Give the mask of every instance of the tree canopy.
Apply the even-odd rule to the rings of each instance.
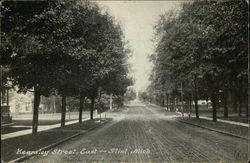
[[[20,92],[33,91],[35,96],[34,109],[34,120],[37,124],[38,114],[38,108],[41,95],[48,96],[54,91],[62,96],[62,112],[65,112],[66,96],[86,96],[93,100],[97,97],[97,92],[100,86],[106,89],[107,93],[124,94],[126,89],[131,83],[128,77],[127,65],[128,51],[125,47],[125,42],[122,31],[118,23],[110,16],[108,12],[104,12],[96,3],[87,1],[68,0],[27,2],[19,1],[12,2],[8,1],[3,1],[2,12],[2,21],[1,40],[4,44],[1,47],[1,65],[6,65],[9,69],[7,75],[9,80],[11,80],[13,85],[17,86]],[[92,107],[91,112],[94,112]]]
[[[151,75],[151,84],[150,89],[152,93],[154,92],[173,93],[175,89],[180,92],[183,85],[183,91],[187,94],[193,94],[196,101],[206,96],[212,100],[214,112],[213,116],[216,121],[216,111],[218,100],[218,91],[226,92],[231,89],[242,93],[241,97],[246,97],[246,91],[242,91],[247,85],[247,61],[248,39],[247,35],[248,31],[248,4],[242,0],[236,1],[225,1],[221,2],[211,1],[198,1],[182,3],[181,10],[178,12],[172,11],[160,16],[159,20],[155,27],[155,39],[156,45],[155,52],[149,57],[154,65]]]

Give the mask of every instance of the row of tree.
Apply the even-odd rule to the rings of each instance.
[[[196,117],[199,118],[198,105],[198,99],[205,99],[212,100],[213,120],[217,121],[217,110],[219,106],[219,101],[222,101],[224,108],[224,116],[227,117],[229,104],[231,104],[235,112],[238,108],[239,117],[242,113],[243,104],[247,104],[247,87],[248,53],[248,4],[243,0],[235,1],[201,1],[187,2],[182,4],[181,8],[178,12],[172,11],[160,16],[160,18],[155,28],[155,52],[149,57],[154,66],[150,77],[151,83],[146,92],[142,93],[141,97],[148,100],[152,99],[153,96],[157,97],[158,103],[164,104],[163,100],[173,103],[177,96],[180,100],[190,104],[194,101],[195,107]],[[246,109],[246,115],[248,115],[248,109]],[[227,100],[232,99],[232,102]]]
[[[79,97],[80,104],[79,109],[79,122],[82,122],[82,113],[85,97],[91,101],[90,114],[90,119],[93,119],[93,115],[95,100],[101,92],[123,96],[127,87],[133,83],[128,76],[128,67],[127,62],[129,50],[125,42],[121,28],[109,14],[105,12],[96,4],[88,1],[66,0],[56,0],[54,1],[4,1],[1,7],[2,14],[1,19],[1,69],[8,69],[4,76],[4,82],[11,81],[12,86],[17,86],[19,92],[34,91],[33,133],[37,133],[38,117],[38,111],[41,95],[48,96],[51,94],[57,94],[61,96],[62,101],[62,112],[61,125],[65,126],[66,98],[70,96]]]

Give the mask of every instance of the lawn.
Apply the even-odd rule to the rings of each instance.
[[[26,135],[7,139],[1,141],[1,159],[6,162],[7,162],[20,157],[24,155],[17,154],[18,149],[21,149],[29,151],[34,151],[49,145],[57,142],[85,130],[86,131],[98,126],[101,124],[98,118],[94,120],[89,120],[85,121],[81,124],[78,124],[78,123],[65,126],[64,128],[59,127],[54,129],[39,132],[35,135],[31,134]],[[106,123],[112,120],[108,119],[104,122]]]
[[[247,138],[248,134],[248,129],[250,128],[242,126],[238,125],[230,124],[222,122],[214,122],[210,120],[202,119],[197,119],[193,117],[190,118],[190,119],[186,117],[177,117],[178,120],[189,123],[197,125],[204,127],[211,128],[213,129],[222,131],[230,133],[243,137]]]
[[[10,133],[24,130],[29,129],[31,129],[31,127],[19,127],[10,126],[2,128],[1,129],[1,134],[6,134]]]
[[[6,134],[19,131],[30,129],[32,128],[32,120],[28,120],[30,119],[26,120],[13,120],[11,121],[15,124],[13,126],[3,127],[1,129],[1,134]],[[61,123],[61,120],[39,120],[38,124],[39,126],[48,125],[52,125]],[[72,121],[77,119],[72,119],[70,120],[64,120],[67,122]]]

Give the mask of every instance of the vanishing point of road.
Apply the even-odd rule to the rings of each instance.
[[[79,136],[56,147],[49,152],[47,156],[36,156],[25,161],[30,162],[216,162],[220,161],[227,162],[242,162],[247,160],[247,141],[242,139],[207,130],[202,128],[191,126],[180,122],[175,119],[176,113],[168,112],[162,108],[143,104],[139,102],[135,102],[128,106],[121,112],[110,113],[110,115],[113,119],[111,122],[101,127]],[[65,154],[60,153],[61,151],[72,152]]]

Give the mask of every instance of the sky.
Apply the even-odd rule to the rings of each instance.
[[[152,54],[154,50],[152,41],[154,32],[153,27],[157,22],[159,15],[163,14],[168,11],[172,9],[176,9],[180,6],[180,2],[176,1],[98,1],[97,3],[106,10],[109,10],[110,15],[114,16],[116,21],[118,21],[121,25],[126,39],[129,43],[130,49],[131,47],[132,52],[131,56],[129,60],[132,66],[132,70],[131,75],[135,80],[135,84],[134,86],[137,91],[142,91],[146,88],[149,83],[148,77],[149,79],[150,70],[152,66],[148,59],[148,55]]]

